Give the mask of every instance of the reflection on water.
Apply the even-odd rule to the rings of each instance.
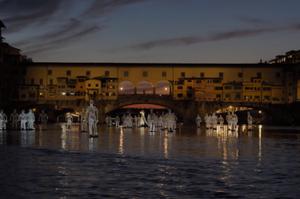
[[[265,130],[264,126],[240,126],[234,130],[219,126],[215,129],[197,129],[190,127],[183,127],[175,133],[170,133],[163,131],[150,134],[146,128],[134,129],[101,128],[98,138],[89,138],[88,134],[76,131],[64,132],[54,126],[49,126],[50,130],[38,131],[6,132],[0,132],[0,153],[1,157],[0,166],[1,186],[0,198],[297,198],[300,193],[299,187],[300,168],[300,136],[299,132],[275,131]]]
[[[122,155],[141,155],[162,157],[166,159],[176,157],[218,157],[224,160],[235,160],[242,156],[250,156],[256,154],[259,163],[262,161],[263,153],[264,137],[272,139],[276,139],[276,135],[285,136],[285,134],[263,132],[265,131],[262,125],[252,127],[242,125],[235,129],[228,129],[227,126],[218,126],[214,129],[196,129],[187,127],[179,129],[176,133],[169,133],[165,131],[150,133],[147,128],[132,129],[124,128],[100,128],[99,138],[89,138],[88,133],[81,133],[77,131],[62,131],[58,128],[53,128],[50,130],[40,131],[0,132],[0,144],[18,144],[23,147],[33,147],[51,149],[60,149],[68,151],[77,151],[115,153]],[[292,134],[297,138],[297,134]]]

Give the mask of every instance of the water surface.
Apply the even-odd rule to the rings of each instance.
[[[90,139],[86,133],[80,133],[74,128],[72,132],[63,133],[56,125],[50,125],[46,131],[0,132],[0,190],[0,198],[299,198],[300,194],[300,134],[295,130],[277,130],[273,128],[255,128],[251,131],[241,127],[238,132],[208,131],[204,129],[198,130],[191,127],[182,127],[175,133],[160,132],[156,133],[150,133],[145,129],[129,129],[101,128],[98,138]]]

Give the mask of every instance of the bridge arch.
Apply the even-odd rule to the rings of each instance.
[[[138,83],[136,87],[136,93],[139,94],[154,94],[154,88],[152,83],[148,81],[142,81],[138,82]]]
[[[155,94],[158,95],[170,95],[171,93],[171,85],[169,81],[163,80],[162,81],[158,81],[155,85]]]
[[[135,88],[134,84],[130,81],[122,81],[121,83],[120,81],[119,88],[119,94],[122,95],[135,94]]]
[[[140,105],[144,104],[156,106],[163,107],[166,109],[170,109],[181,119],[184,115],[181,110],[182,110],[182,106],[178,106],[178,104],[169,96],[148,95],[126,95],[124,96],[119,96],[118,100],[114,102],[107,104],[106,104],[104,112],[106,114],[108,114],[122,108],[123,107],[134,105]]]

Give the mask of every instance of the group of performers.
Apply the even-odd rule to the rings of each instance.
[[[136,115],[133,116],[129,113],[125,114],[120,117],[117,115],[116,117],[106,116],[105,121],[106,125],[109,126],[113,126],[118,127],[122,126],[124,128],[131,128],[135,127],[139,128],[144,127],[148,127],[150,132],[154,132],[167,129],[166,130],[170,132],[171,132],[175,131],[176,127],[177,119],[176,115],[170,111],[169,109],[167,113],[158,114],[153,112],[153,110],[150,110],[150,113],[146,116],[144,110],[140,110],[139,115]]]
[[[7,117],[3,110],[0,110],[0,131],[5,131],[7,128],[7,123],[10,122],[10,129],[14,129],[14,130],[18,129],[23,130],[35,130],[35,115],[31,109],[29,109],[27,113],[23,109],[20,114],[15,110],[10,114],[9,121]],[[42,124],[47,124],[48,119],[48,115],[42,110],[40,114],[39,115],[39,120],[41,123]]]
[[[205,125],[207,129],[215,129],[219,124],[219,126],[223,126],[224,124],[224,119],[222,115],[217,116],[214,112],[212,115],[210,115],[206,114],[204,118]],[[228,112],[225,118],[229,129],[229,130],[233,129],[231,130],[237,129],[238,123],[238,117],[236,113],[232,112]],[[251,112],[247,112],[247,122],[248,126],[251,126],[253,123],[253,118],[250,113]],[[197,128],[200,128],[201,126],[202,120],[199,114],[198,114],[195,120],[196,122]]]

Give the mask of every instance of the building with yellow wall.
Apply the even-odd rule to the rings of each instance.
[[[33,63],[27,67],[27,71],[22,84],[20,87],[19,100],[36,102],[41,103],[51,103],[61,101],[73,101],[78,104],[81,101],[86,101],[92,98],[100,100],[116,100],[119,95],[171,95],[174,100],[219,101],[230,102],[244,102],[267,103],[291,103],[300,100],[297,84],[293,87],[289,85],[294,84],[294,80],[287,77],[293,72],[287,72],[287,65],[273,64],[166,64],[118,63]]]

